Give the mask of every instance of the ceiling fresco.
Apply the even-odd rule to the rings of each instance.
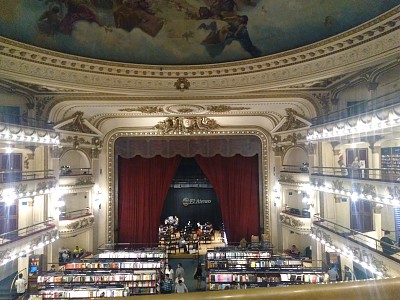
[[[0,36],[51,50],[91,58],[121,62],[157,65],[188,65],[207,64],[237,61],[279,53],[320,41],[360,25],[400,4],[400,0],[202,0],[1,0],[0,13]]]

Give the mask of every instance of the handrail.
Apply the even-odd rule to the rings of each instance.
[[[45,119],[35,118],[29,117],[23,114],[9,114],[2,112],[0,112],[0,121],[1,123],[32,127],[44,129],[48,129],[52,130],[53,128],[54,124]]]
[[[312,126],[324,124],[331,122],[337,121],[345,118],[358,116],[369,112],[373,110],[375,111],[379,109],[384,109],[393,105],[399,104],[397,97],[388,100],[386,95],[381,97],[364,101],[360,101],[356,104],[337,111],[332,112],[321,116],[316,117],[311,120]]]
[[[382,181],[388,182],[399,181],[400,177],[400,168],[352,168],[351,166],[339,167],[330,167],[314,166],[312,169],[311,175],[337,176],[342,177],[347,177],[359,179],[377,180]]]
[[[317,215],[314,215],[314,219],[313,224],[327,229],[354,242],[363,246],[379,252],[383,255],[392,259],[400,260],[400,248],[396,245],[389,245],[389,244],[369,236],[365,234],[349,228],[343,226],[331,221],[322,218]],[[393,248],[393,252],[398,252],[391,254],[384,253],[382,249],[382,245]]]
[[[17,272],[17,273],[14,277],[10,287],[10,297],[12,294],[12,289],[15,283],[16,279],[19,275],[20,274],[25,270],[27,270],[27,268],[22,269],[21,271]]]
[[[91,168],[72,168],[68,166],[62,166],[60,169],[60,176],[71,176],[88,175],[92,175],[92,173]]]
[[[50,217],[48,220],[38,223],[22,228],[17,229],[6,233],[0,234],[0,245],[10,242],[14,241],[24,236],[26,236],[32,233],[37,232],[49,227],[50,226],[55,226],[54,223],[54,218]]]
[[[86,216],[91,215],[89,207],[83,209],[66,212],[62,212],[59,217],[59,220],[68,220],[75,219],[77,218]]]
[[[282,165],[282,169],[281,172],[285,172],[302,173],[309,173],[309,165],[308,163],[304,163],[300,165]]]
[[[307,208],[297,209],[299,208],[294,208],[287,206],[286,205],[282,211],[282,213],[283,213],[294,216],[300,218],[310,218],[309,212]],[[303,215],[304,210],[305,212],[306,210],[308,214],[305,214],[308,216]]]
[[[11,182],[12,182],[41,179],[51,178],[55,177],[54,174],[54,170],[47,169],[49,170],[47,170],[25,171],[0,171],[0,183]]]
[[[392,279],[370,280],[366,280],[320,284],[308,284],[277,287],[255,288],[236,290],[210,291],[204,292],[192,292],[188,294],[165,294],[157,295],[156,299],[174,299],[211,300],[242,299],[251,300],[271,299],[278,300],[335,300],[341,299],[352,300],[375,300],[379,299],[392,300],[398,299],[398,294],[400,282],[400,278],[390,278]],[[135,300],[138,296],[130,296],[124,299],[130,299]]]

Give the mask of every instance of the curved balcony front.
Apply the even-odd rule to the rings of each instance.
[[[89,230],[93,227],[94,223],[94,217],[92,213],[87,209],[78,210],[69,212],[64,212],[60,215],[59,226],[59,235],[63,238],[75,236],[79,234],[83,233]]]
[[[58,231],[54,223],[54,218],[49,218],[48,220],[23,228],[9,232],[0,235],[0,265],[3,265],[19,257],[30,253],[53,242],[59,238]]]
[[[285,210],[280,213],[280,219],[282,226],[286,227],[291,231],[300,234],[309,234],[311,231],[311,219],[309,214],[306,210],[301,211],[297,209],[286,207]]]

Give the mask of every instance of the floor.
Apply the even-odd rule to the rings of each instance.
[[[216,247],[222,247],[225,245],[220,238],[219,232],[216,232],[214,239],[209,243],[205,244],[201,242],[198,254],[186,254],[182,253],[170,254],[168,256],[168,261],[175,272],[178,263],[181,263],[185,271],[184,280],[189,292],[196,292],[196,281],[193,277],[195,270],[199,262],[205,270],[205,256],[208,250],[214,249]],[[204,280],[201,285],[201,290],[205,291],[205,286],[206,284]]]

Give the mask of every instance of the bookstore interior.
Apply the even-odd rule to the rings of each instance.
[[[327,288],[351,282],[368,281],[377,288],[400,274],[400,0],[333,1],[292,1],[242,0],[228,1],[57,0],[37,1],[3,0],[0,21],[0,299],[73,299],[112,298],[145,295],[150,298],[180,291],[180,279],[190,294],[202,293],[208,297],[232,293],[263,293],[283,287],[288,291],[311,285]]]

